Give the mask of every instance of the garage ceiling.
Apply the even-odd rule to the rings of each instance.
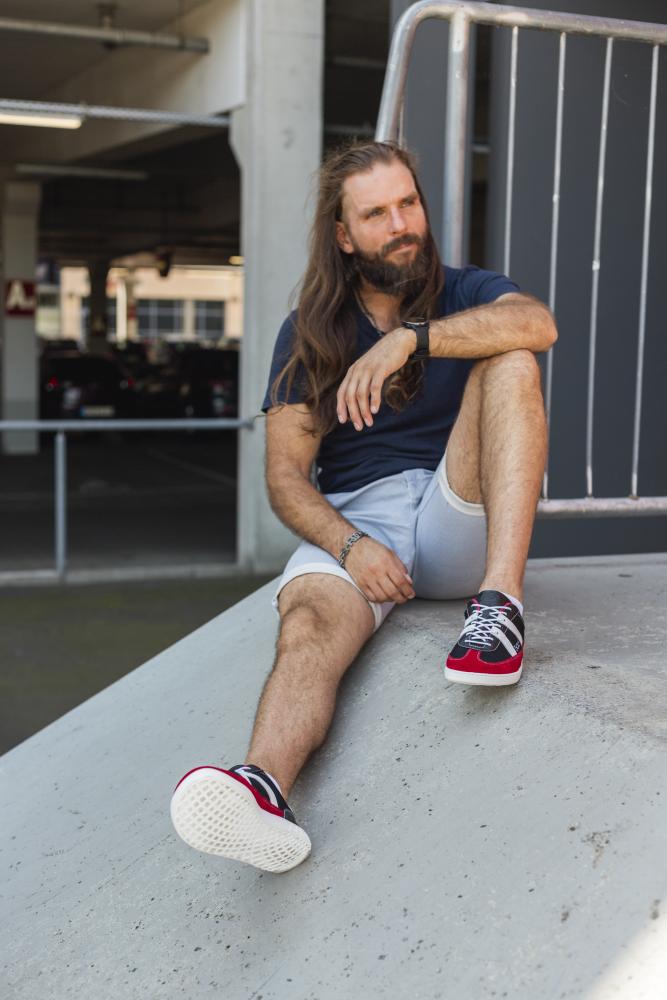
[[[239,175],[225,132],[213,135],[208,129],[172,129],[125,147],[111,149],[87,164],[148,169],[149,181],[141,183],[58,179],[42,183],[41,254],[65,262],[85,262],[100,254],[108,259],[142,251],[161,251],[168,247],[186,260],[223,261],[239,250]],[[381,67],[353,68],[337,65],[337,57],[359,57],[383,63],[387,54],[389,26],[389,0],[327,0],[324,99],[325,126],[349,126],[354,130],[374,124],[383,76]],[[104,59],[108,52],[98,43],[0,31],[0,98],[47,101],[52,90]],[[120,29],[178,33],[178,19],[211,0],[118,0],[113,25]],[[99,4],[88,0],[1,0],[0,17],[100,27]],[[20,129],[0,126],[0,166],[12,169],[11,134]],[[139,94],[135,106],[142,106]]]
[[[30,100],[46,99],[50,90],[98,62],[107,54],[105,48],[98,43],[60,38],[49,38],[21,33],[0,31],[0,97]],[[95,27],[101,26],[99,4],[90,0],[59,0],[58,5],[51,0],[4,0],[0,5],[0,17]],[[122,0],[116,4],[114,24],[117,28],[130,30],[175,32],[179,29],[172,22],[209,0],[143,0],[139,3]]]

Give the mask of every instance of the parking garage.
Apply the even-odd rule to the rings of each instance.
[[[54,523],[67,526],[67,570],[192,564],[274,571],[295,543],[270,511],[263,489],[263,421],[258,415],[274,339],[302,270],[312,177],[325,148],[347,137],[372,135],[377,121],[391,29],[408,2],[375,0],[360,7],[349,0],[276,5],[236,0],[156,0],[140,5],[69,0],[59,7],[57,24],[51,6],[39,0],[3,4],[0,26],[3,274],[2,420],[73,418],[81,422],[81,432],[67,434],[65,517],[55,510],[54,434],[4,429],[2,437],[2,572],[35,573],[53,565]],[[638,398],[627,378],[636,365],[640,267],[636,265],[622,294],[623,257],[640,262],[650,68],[648,46],[619,43],[613,71],[601,274],[595,410],[585,415],[586,381],[591,382],[587,318],[591,308],[590,261],[604,52],[601,39],[570,41],[563,116],[565,161],[555,310],[560,324],[551,414],[551,496],[577,498],[591,491],[583,438],[595,439],[595,493],[603,497],[628,496]],[[524,289],[550,300],[551,121],[556,108],[558,52],[554,39],[523,41],[518,60],[511,260],[506,260],[507,106],[511,57],[509,32],[479,24],[469,71],[474,94],[466,141],[464,250],[468,261],[511,272]],[[418,33],[407,82],[403,126],[406,139],[418,151],[436,236],[443,247],[448,239],[443,190],[447,25],[434,23]],[[658,427],[663,346],[656,336],[657,280],[665,254],[663,189],[656,188],[645,298],[647,339],[638,477],[642,496],[666,493]],[[537,523],[531,553],[538,556],[652,550],[664,546],[665,518],[606,518]],[[85,432],[91,419],[239,419],[244,427],[183,433]],[[655,176],[665,171],[665,132],[658,114],[654,154]],[[657,21],[657,5],[648,0],[631,15]],[[617,0],[613,14],[631,13]]]

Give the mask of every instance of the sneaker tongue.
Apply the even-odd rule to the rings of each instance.
[[[507,603],[512,603],[506,595],[501,592],[493,590],[485,590],[476,595],[477,602],[482,605],[492,607],[496,607],[501,606]]]

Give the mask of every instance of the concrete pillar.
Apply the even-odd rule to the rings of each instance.
[[[36,293],[35,278],[38,244],[38,218],[41,190],[39,185],[33,183],[7,182],[4,187],[0,241],[2,246],[2,276],[4,295],[2,323],[2,414],[3,420],[20,419],[37,419],[39,415],[39,363],[36,330]],[[2,442],[3,452],[10,454],[32,454],[38,452],[38,436],[35,432],[3,433]]]
[[[225,337],[241,338],[243,334],[243,297],[234,290],[232,296],[225,301]]]
[[[130,341],[139,341],[137,310],[136,290],[137,280],[134,270],[130,270],[124,278],[124,282],[126,301],[126,339]]]
[[[269,508],[264,481],[264,421],[260,409],[268,377],[272,351],[280,324],[288,312],[288,300],[305,267],[309,220],[306,201],[321,157],[324,0],[284,0],[279,5],[261,0],[248,0],[246,29],[247,97],[244,107],[233,113],[231,141],[242,170],[242,252],[245,258],[245,319],[241,358],[240,412],[243,417],[257,417],[254,431],[240,431],[238,514],[238,558],[249,570],[277,571],[295,546],[295,538],[277,520]]]
[[[88,265],[90,288],[88,322],[86,333],[86,342],[88,351],[92,353],[103,354],[108,351],[107,334],[108,323],[107,316],[107,294],[106,290],[109,262],[105,259],[95,259],[90,261]]]
[[[195,311],[195,301],[192,299],[185,299],[183,302],[183,336],[185,340],[193,341],[197,339],[196,334]]]

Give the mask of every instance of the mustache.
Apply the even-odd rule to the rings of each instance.
[[[380,256],[384,257],[395,250],[400,249],[401,247],[414,245],[418,246],[422,246],[424,241],[416,234],[411,233],[396,238],[383,246],[380,252]]]

